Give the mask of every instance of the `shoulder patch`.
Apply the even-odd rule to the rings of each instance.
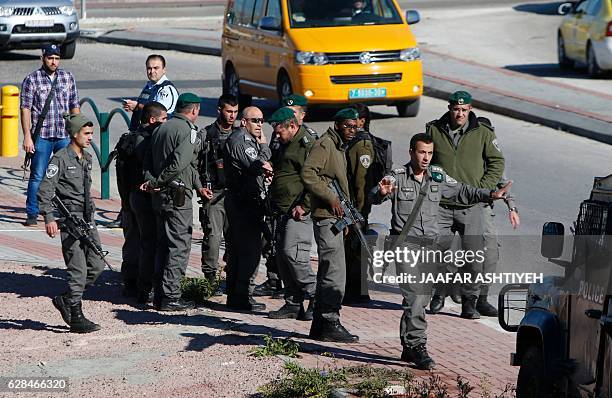
[[[365,154],[365,155],[360,156],[359,160],[362,166],[367,169],[370,165],[371,163],[371,159],[370,155]]]
[[[457,180],[456,180],[452,177],[448,175],[446,175],[445,183],[446,181],[446,183],[454,185],[458,183]]]
[[[310,143],[310,141],[308,137],[304,136],[303,136],[300,141],[302,144],[306,145]]]
[[[256,159],[257,157],[257,151],[255,148],[251,147],[250,147],[245,150],[245,154],[250,158],[252,159]]]
[[[195,143],[197,138],[198,138],[198,130],[194,129],[191,129],[190,134],[190,140],[191,144],[193,144]]]
[[[406,169],[403,167],[401,168],[399,168],[393,169],[393,173],[396,174],[404,174],[406,173]]]
[[[444,181],[444,175],[443,173],[437,172],[432,171],[431,174],[432,180],[439,183]]]
[[[492,142],[493,146],[500,152],[502,152],[501,150],[497,139],[494,139]]]
[[[59,167],[55,164],[49,164],[47,169],[46,172],[46,177],[50,179],[54,177],[58,172],[59,171]]]

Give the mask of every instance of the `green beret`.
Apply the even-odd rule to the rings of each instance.
[[[334,120],[336,121],[349,120],[357,120],[359,117],[358,111],[353,108],[344,108],[336,113],[334,116]]]
[[[285,106],[307,106],[307,98],[301,95],[296,94],[292,94],[282,99],[282,105]]]
[[[268,123],[272,124],[277,123],[283,122],[292,119],[296,119],[295,114],[295,112],[291,109],[287,107],[282,107],[274,112],[268,119]]]
[[[63,117],[66,122],[66,129],[70,136],[75,136],[80,130],[84,126],[89,123],[94,124],[91,120],[84,115],[79,113],[80,114],[64,114]]]
[[[201,99],[198,95],[191,93],[182,93],[178,98],[176,106],[178,108],[182,108],[187,105],[190,104],[199,104],[201,103]]]
[[[463,91],[458,91],[456,92],[455,92],[449,96],[449,103],[453,105],[464,105],[471,104],[472,102],[472,97],[469,92]]]

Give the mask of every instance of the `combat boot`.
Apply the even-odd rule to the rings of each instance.
[[[479,295],[476,305],[476,309],[481,315],[489,317],[494,317],[498,316],[498,312],[496,308],[491,304],[487,301],[487,296],[485,295],[481,295],[480,297]]]
[[[70,326],[71,322],[71,313],[70,304],[67,295],[59,295],[52,298],[52,302],[55,307],[60,313],[65,323]]]
[[[430,357],[427,351],[425,344],[420,344],[413,347],[404,347],[403,351],[401,355],[401,360],[406,362],[413,363],[417,369],[424,370],[431,370],[435,368],[436,364],[434,360]]]
[[[100,325],[90,321],[83,315],[82,308],[82,303],[78,302],[70,307],[71,312],[70,327],[70,332],[75,333],[88,333],[96,331],[101,329]]]
[[[221,289],[220,282],[217,277],[216,273],[205,273],[205,278],[207,279],[211,286],[218,285],[212,294],[212,296],[217,297],[219,297],[223,295],[223,290]]]
[[[275,292],[277,290],[276,287],[276,283],[269,279],[259,285],[255,286],[254,290],[252,295],[256,297],[272,296]]]
[[[313,319],[313,318],[314,299],[311,299],[308,304],[308,305],[305,311],[303,305],[302,305],[300,309],[300,314],[299,312],[297,320],[308,321],[309,321]]]
[[[354,343],[359,341],[359,337],[355,335],[349,333],[340,322],[339,320],[331,321],[323,319],[321,325],[321,329],[320,336],[317,340],[329,342],[348,343]]]
[[[298,305],[294,305],[285,303],[279,310],[275,311],[269,311],[268,317],[272,319],[297,319],[300,313],[304,311],[303,304]]]
[[[476,308],[477,296],[462,296],[462,311],[460,317],[467,319],[479,319],[480,315]]]
[[[444,306],[445,304],[445,297],[443,296],[437,295],[433,295],[431,300],[430,303],[430,310],[432,314],[436,314],[440,312]]]

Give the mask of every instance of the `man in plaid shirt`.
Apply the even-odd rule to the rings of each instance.
[[[34,154],[31,160],[31,169],[27,192],[26,207],[27,218],[25,225],[30,226],[36,226],[39,211],[37,199],[37,192],[50,158],[52,154],[67,146],[71,141],[65,129],[65,121],[61,115],[66,113],[75,114],[80,113],[79,100],[74,77],[71,73],[59,68],[60,58],[60,45],[51,44],[42,49],[42,67],[28,75],[23,81],[20,97],[21,105],[21,123],[24,136],[23,147],[26,152]],[[33,134],[54,79],[58,79],[54,89],[55,93],[41,127],[35,144]]]

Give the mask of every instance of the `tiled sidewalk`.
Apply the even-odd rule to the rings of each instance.
[[[239,321],[239,325],[231,330],[256,335],[271,333],[274,337],[292,335],[301,343],[302,351],[306,351],[301,360],[306,366],[371,364],[379,366],[401,367],[403,363],[398,360],[401,353],[401,347],[398,335],[401,312],[401,297],[398,292],[372,290],[371,294],[373,301],[368,305],[342,308],[342,323],[351,331],[359,335],[361,341],[357,344],[336,344],[316,342],[307,338],[310,323],[291,320],[274,320],[266,318],[265,313],[249,314],[228,312],[223,304],[224,298],[217,299],[211,305],[214,314]],[[516,381],[517,369],[509,366],[509,355],[514,349],[514,335],[495,328],[496,320],[492,318],[478,321],[465,320],[458,317],[459,309],[455,304],[448,306],[449,299],[444,313],[428,317],[429,349],[438,366],[435,372],[450,386],[454,386],[456,376],[461,375],[473,385],[489,384],[497,390]],[[0,264],[7,261],[23,263],[26,268],[29,263],[43,265],[52,268],[63,268],[59,239],[52,240],[46,236],[42,222],[35,228],[28,228],[22,225],[25,219],[24,208],[26,182],[22,181],[19,167],[21,159],[0,158],[0,260]],[[117,269],[121,263],[121,246],[124,241],[120,230],[100,227],[100,235],[105,249],[110,252],[108,259]],[[96,218],[101,224],[114,219],[119,207],[118,200],[99,200],[95,201],[100,210]],[[199,274],[200,248],[197,239],[202,236],[199,231],[195,233],[188,275]],[[270,311],[282,306],[282,300],[263,299]],[[427,372],[414,370],[417,376],[427,376]],[[334,359],[319,355],[324,352],[332,354]],[[265,273],[260,272],[260,281],[265,277]],[[130,326],[124,328],[127,334]]]

